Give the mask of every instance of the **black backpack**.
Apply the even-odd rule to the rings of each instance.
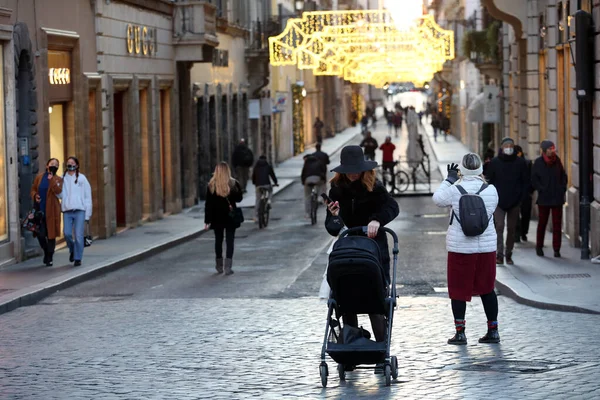
[[[478,236],[484,233],[488,226],[491,218],[488,218],[487,211],[484,201],[479,194],[489,186],[484,182],[478,192],[474,193],[468,193],[461,185],[455,185],[462,195],[459,201],[459,211],[461,216],[460,220],[453,210],[450,224],[450,226],[455,218],[460,223],[463,233],[468,237]]]

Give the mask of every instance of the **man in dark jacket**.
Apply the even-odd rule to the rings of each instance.
[[[377,141],[372,137],[372,133],[369,131],[367,131],[366,136],[361,143],[360,146],[364,148],[364,151],[365,159],[373,161],[375,160],[375,152],[378,148],[379,147]]]
[[[552,221],[553,237],[552,244],[555,257],[561,257],[560,253],[562,234],[561,230],[562,218],[562,211],[565,200],[565,196],[567,188],[567,176],[561,161],[556,154],[556,149],[553,142],[546,140],[541,143],[541,147],[542,155],[535,160],[532,170],[532,186],[538,193],[537,201],[539,216],[536,245],[536,252],[538,256],[544,256],[543,247],[546,228],[550,214],[552,214]]]
[[[491,161],[487,170],[487,180],[496,187],[499,197],[498,207],[494,213],[494,219],[497,235],[497,264],[504,264],[504,256],[506,256],[506,264],[513,265],[512,254],[514,246],[516,227],[520,210],[520,204],[527,191],[530,184],[530,177],[525,160],[517,156],[514,150],[514,143],[513,139],[507,137],[502,140],[501,145],[502,152]],[[507,228],[506,248],[505,250],[503,237],[505,225],[505,219]]]
[[[319,159],[325,166],[326,167],[330,162],[330,160],[328,154],[322,151],[322,147],[321,143],[317,143],[315,147],[317,149],[316,150],[312,155]]]
[[[518,220],[515,237],[515,242],[519,243],[520,241],[528,242],[527,234],[528,234],[531,217],[532,203],[532,195],[533,189],[530,184],[525,194],[521,203],[520,210],[520,217]],[[517,145],[516,144],[515,149],[517,156],[524,159],[528,167],[529,175],[531,175],[532,167],[531,161],[526,158],[524,154],[521,146]]]
[[[244,139],[241,139],[239,143],[234,150],[232,157],[232,164],[234,168],[235,172],[235,176],[240,183],[240,187],[241,186],[244,193],[246,193],[246,189],[249,176],[249,170],[254,162],[254,156],[252,152],[248,147]]]
[[[265,189],[269,191],[269,199],[268,203],[270,206],[270,200],[272,196],[273,188],[272,190],[271,179],[276,187],[278,184],[276,176],[272,167],[267,160],[266,156],[261,155],[254,166],[253,170],[252,181],[255,187],[255,220],[258,221],[258,211],[261,195],[261,189]]]
[[[313,154],[304,157],[304,164],[301,175],[301,181],[304,186],[305,214],[305,219],[310,219],[312,186],[316,186],[318,194],[324,193],[326,189],[325,185],[326,181],[326,164],[324,164]]]

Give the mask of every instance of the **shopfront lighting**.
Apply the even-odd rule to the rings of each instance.
[[[307,92],[305,88],[303,88],[301,93],[302,95],[302,97],[306,97],[307,96]]]
[[[53,111],[53,108],[54,107],[50,106],[48,108],[48,112],[50,115]]]
[[[296,0],[295,3],[295,7],[296,11],[303,11],[304,7],[304,1],[302,0]]]
[[[269,38],[271,64],[275,66],[295,65],[300,69],[312,70],[315,75],[340,76],[353,83],[367,83],[380,87],[391,81],[430,81],[434,73],[442,69],[444,62],[454,58],[454,32],[440,29],[431,15],[424,15],[416,20],[410,29],[398,30],[389,13],[385,9],[360,11],[329,11],[305,12],[301,18],[289,19],[285,30],[278,36]]]

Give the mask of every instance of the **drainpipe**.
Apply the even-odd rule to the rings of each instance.
[[[590,259],[589,237],[590,227],[590,206],[592,198],[592,179],[593,175],[592,162],[593,157],[591,152],[593,147],[592,135],[593,119],[594,77],[594,28],[592,15],[584,11],[580,10],[575,13],[576,33],[575,45],[576,49],[576,92],[579,103],[579,145],[580,215],[581,253],[581,259]]]

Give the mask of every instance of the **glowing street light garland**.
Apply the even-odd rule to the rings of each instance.
[[[342,76],[351,82],[372,84],[381,87],[387,82],[398,81],[424,82],[433,78],[434,73],[442,69],[444,62],[454,58],[454,36],[452,31],[441,29],[430,15],[421,16],[408,30],[398,30],[389,13],[384,10],[367,10],[365,11],[321,11],[304,13],[302,18],[289,19],[286,28],[280,35],[269,38],[271,64],[275,66],[288,65],[296,65],[301,69],[310,69],[317,75],[329,75]]]

